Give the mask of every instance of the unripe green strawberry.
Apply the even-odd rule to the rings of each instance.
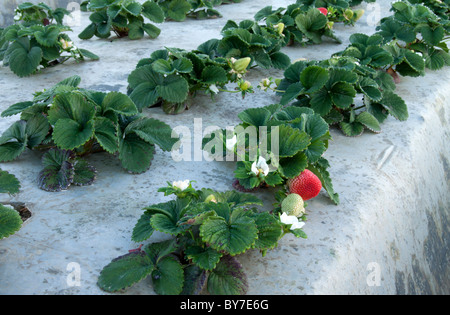
[[[322,188],[322,184],[319,178],[313,173],[310,170],[306,169],[298,176],[290,180],[286,183],[288,184],[290,193],[295,193],[300,195],[305,201],[313,198],[317,196],[320,192]]]
[[[297,194],[293,193],[291,193],[283,200],[281,205],[282,211],[288,215],[299,217],[303,215],[305,213],[304,202],[301,196]]]
[[[236,72],[241,73],[245,71],[249,65],[251,61],[251,59],[250,57],[247,57],[239,59],[235,61],[234,60],[232,67]]]
[[[364,9],[357,9],[359,10],[355,10],[354,12],[356,16],[354,20],[357,21],[363,16],[365,12]]]

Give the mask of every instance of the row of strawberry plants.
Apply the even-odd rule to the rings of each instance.
[[[400,79],[399,75],[416,77],[425,75],[426,69],[438,70],[450,64],[450,55],[446,42],[449,38],[450,22],[447,14],[439,15],[425,5],[401,1],[392,4],[393,15],[382,19],[376,33],[371,36],[356,33],[350,36],[350,45],[344,50],[335,54],[329,59],[318,61],[299,61],[291,65],[285,72],[282,80],[277,81],[272,89],[273,80],[267,79],[261,83],[261,88],[265,90],[273,89],[281,96],[280,103],[286,105],[295,100],[292,106],[312,108],[315,113],[319,114],[331,125],[337,125],[346,136],[359,136],[367,129],[377,133],[382,131],[380,124],[390,115],[402,121],[408,118],[407,106],[401,97],[394,92]],[[447,12],[450,5],[446,5]]]
[[[291,232],[298,237],[307,237],[302,230],[305,218],[305,201],[315,197],[323,186],[336,204],[340,197],[335,193],[327,169],[330,165],[323,156],[330,140],[329,124],[338,121],[347,135],[360,132],[360,127],[366,127],[376,132],[380,131],[378,119],[384,120],[389,113],[402,120],[408,118],[406,104],[393,92],[395,88],[394,79],[389,73],[393,68],[391,52],[384,46],[389,40],[382,34],[371,36],[356,34],[351,37],[351,44],[344,52],[324,61],[301,61],[289,66],[286,70],[284,80],[278,80],[276,91],[283,95],[281,103],[259,108],[247,109],[238,115],[242,122],[232,130],[219,130],[204,138],[204,149],[214,155],[225,156],[231,152],[239,157],[235,174],[238,190],[251,191],[256,188],[277,187],[275,208],[269,212],[260,212],[252,207],[261,203],[250,194],[236,191],[221,193],[206,189],[196,191],[190,182],[175,182],[159,190],[167,195],[176,194],[176,200],[147,207],[134,228],[132,238],[136,243],[148,240],[155,230],[172,235],[174,239],[141,247],[115,259],[102,270],[98,284],[104,291],[113,292],[127,288],[147,277],[151,278],[155,292],[159,294],[245,294],[248,284],[242,267],[234,257],[251,249],[260,250],[263,254],[276,246],[285,233]],[[413,71],[423,73],[425,65],[440,64],[436,59],[423,60],[423,68],[418,58],[411,56],[416,53],[409,45],[403,53],[403,57],[398,59],[396,70],[403,74]],[[253,144],[247,134],[236,130],[246,130],[252,127],[269,129],[265,139],[271,139],[270,132],[277,132],[277,153],[271,152],[273,142],[263,145],[258,133]],[[365,106],[370,106],[371,111],[356,114],[357,108],[351,105],[357,92],[363,94]],[[422,10],[416,5],[401,2],[393,5],[394,11],[406,6],[411,14],[415,14],[411,7]],[[262,81],[261,88],[266,89],[271,88],[272,80]],[[347,114],[340,109],[350,107],[349,114],[351,120],[343,122]],[[308,109],[302,97],[317,104]],[[178,60],[186,56],[181,56],[179,51],[169,51]],[[383,20],[379,30],[386,29],[386,21],[393,21],[388,18]],[[296,106],[285,106],[292,100],[297,98]],[[443,50],[442,37],[435,40]],[[276,11],[266,9],[262,11],[277,15]],[[230,23],[233,29],[238,29],[240,25]],[[427,15],[426,23],[433,25],[428,18],[435,16]],[[426,30],[423,23],[417,31]],[[213,49],[203,52],[210,56]],[[228,63],[229,69],[233,73],[232,64]],[[414,43],[419,44],[420,39],[415,38]],[[250,57],[249,64],[257,59]],[[420,54],[422,58],[427,58],[426,54]],[[446,58],[443,53],[439,53],[440,57]],[[150,64],[154,64],[155,60],[149,60]],[[425,34],[423,41],[428,42]],[[242,58],[246,55],[235,55]]]
[[[35,73],[40,69],[63,63],[72,57],[77,61],[81,61],[86,59],[99,60],[98,56],[87,50],[75,46],[66,32],[71,31],[69,27],[63,25],[63,18],[70,12],[59,8],[54,10],[43,3],[36,5],[29,3],[22,3],[16,10],[16,14],[15,19],[17,23],[10,26],[4,29],[0,29],[0,61],[2,61],[4,66],[9,66],[12,72],[21,77],[28,76]]]
[[[254,207],[262,203],[252,195],[235,192],[220,193],[210,190],[193,190],[191,183],[174,183],[160,190],[167,195],[176,194],[177,200],[148,207],[133,231],[133,241],[140,242],[149,239],[155,230],[174,236],[174,240],[148,245],[144,251],[138,249],[114,260],[101,272],[98,285],[109,293],[124,289],[150,275],[156,292],[162,294],[199,293],[204,289],[213,294],[241,294],[246,292],[247,282],[241,267],[234,256],[251,249],[259,249],[263,254],[268,250],[275,247],[284,234],[290,232],[299,237],[306,237],[301,229],[305,218],[304,201],[316,196],[322,185],[337,204],[339,198],[333,191],[327,168],[329,164],[322,156],[328,146],[330,138],[328,123],[310,108],[288,107],[276,104],[262,108],[249,109],[239,114],[242,123],[239,127],[277,127],[279,142],[277,157],[269,151],[263,156],[260,149],[255,156],[248,155],[252,145],[244,138],[234,137],[231,145],[221,130],[205,140],[205,148],[211,141],[220,140],[215,144],[238,153],[239,144],[244,147],[244,162],[237,162],[236,178],[244,189],[268,186],[281,187],[276,196],[278,204],[272,212],[259,212]],[[239,58],[216,56],[213,43],[213,49],[202,53],[171,49],[155,52],[150,59],[141,61],[137,70],[145,68],[146,72],[136,73],[129,80],[130,86],[145,79],[146,84],[140,87],[130,88],[130,96],[136,97],[135,90],[152,88],[152,94],[147,94],[157,99],[168,95],[167,103],[174,99],[172,89],[180,81],[174,74],[191,74],[198,65],[197,81],[213,78],[204,84],[212,91],[220,84],[216,79],[220,68],[227,67],[224,74],[235,76],[242,93],[250,89],[240,77],[253,62],[259,64],[255,56],[234,55]],[[341,66],[327,73],[322,70],[323,66],[302,63],[296,66],[302,87],[311,92],[322,88],[331,76],[341,76],[350,81],[339,80],[344,83],[355,82],[355,76],[349,67],[347,58],[338,58]],[[40,138],[32,132],[34,123],[28,128],[21,122],[6,134],[23,134],[31,138]],[[61,130],[56,133],[65,137],[51,137],[56,141],[70,135],[76,141],[85,136],[72,134],[70,130]],[[143,130],[131,128],[138,137],[148,136],[147,129]],[[230,29],[245,29],[245,20],[241,26],[229,21]],[[283,24],[278,23],[275,29],[280,36],[283,32]],[[105,108],[100,95],[95,104],[101,108]],[[203,58],[208,57],[208,64],[193,63]],[[87,125],[70,116],[69,120],[74,120],[83,127]],[[242,39],[242,31],[238,31],[236,38]],[[90,93],[81,92],[85,100]],[[7,139],[14,140],[20,144],[19,137]],[[51,162],[58,159],[52,153]],[[269,164],[276,165],[275,170],[270,169]],[[302,185],[303,180],[307,182],[306,190]],[[313,190],[312,195],[305,195],[309,190]],[[102,145],[96,133],[95,140]],[[69,121],[64,120],[61,124],[68,125]],[[370,94],[376,92],[366,87]],[[106,138],[113,134],[105,132]],[[53,166],[46,162],[46,168]],[[100,110],[101,116],[106,112]],[[88,173],[84,168],[82,174]]]
[[[238,24],[230,20],[225,28],[221,56],[251,55],[260,66],[269,67],[285,68],[290,62],[286,57],[278,52],[280,48],[293,43],[320,43],[323,36],[330,37],[339,42],[332,30],[334,21],[352,24],[363,14],[363,10],[351,10],[347,1],[338,4],[324,3],[329,9],[321,8],[321,12],[313,8],[314,4],[299,1],[295,4],[274,10],[270,7],[265,8],[255,15],[255,20]],[[60,8],[53,10],[44,3],[36,4],[25,2],[16,9],[16,24],[0,30],[0,59],[4,66],[9,66],[14,73],[21,77],[36,73],[39,69],[60,64],[71,58],[79,61],[87,59],[99,60],[98,56],[84,49],[77,48],[66,32],[71,31],[69,27],[63,25],[63,18],[71,12]],[[160,24],[168,18],[178,21],[184,20],[186,14],[192,15],[189,10],[207,7],[206,11],[195,11],[197,15],[209,15],[214,5],[218,5],[222,1],[190,1],[185,0],[163,1],[155,1],[149,0],[141,4],[133,0],[93,0],[83,3],[82,7],[93,12],[90,16],[91,23],[78,35],[80,39],[89,39],[93,37],[108,38],[113,32],[119,37],[127,36],[131,39],[142,39],[146,33],[151,39],[160,36],[161,29],[145,20]],[[258,21],[264,21],[266,25],[258,25]],[[247,45],[243,52],[238,50]],[[318,2],[314,5],[322,4]]]
[[[67,79],[46,90],[35,93],[32,100],[12,105],[2,113],[2,118],[20,114],[20,119],[11,125],[0,137],[0,162],[8,162],[16,159],[27,149],[45,151],[42,159],[43,169],[39,174],[38,183],[40,188],[49,191],[59,191],[68,189],[70,185],[91,185],[96,178],[97,171],[84,158],[92,153],[103,152],[118,156],[124,169],[131,173],[142,173],[148,170],[152,162],[156,145],[164,151],[170,151],[178,139],[170,126],[161,121],[139,114],[137,107],[127,95],[117,92],[106,93],[79,88],[81,77],[75,76]]]
[[[242,93],[243,96],[253,92],[253,88],[243,77],[247,70],[257,66],[267,69],[286,69],[291,63],[290,58],[280,50],[294,41],[303,44],[320,43],[322,36],[328,36],[336,39],[326,13],[314,8],[308,8],[304,12],[302,5],[297,3],[285,8],[274,10],[270,7],[265,8],[256,14],[254,20],[245,20],[238,23],[231,20],[227,21],[221,32],[223,38],[209,40],[203,43],[196,49],[189,51],[176,48],[167,48],[153,52],[150,56],[139,61],[135,71],[131,73],[128,79],[129,84],[128,93],[139,108],[153,107],[161,105],[166,113],[175,114],[181,113],[192,105],[194,97],[201,91],[212,96],[220,92]],[[238,86],[232,91],[226,90],[226,84],[234,83]]]

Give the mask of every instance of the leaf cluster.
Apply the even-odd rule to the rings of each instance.
[[[203,292],[210,294],[246,294],[248,284],[243,268],[234,257],[251,249],[256,249],[263,253],[277,246],[278,242],[288,229],[279,221],[279,216],[264,212],[259,212],[255,206],[262,205],[262,201],[252,195],[231,191],[222,193],[207,188],[188,193],[171,201],[152,205],[145,208],[145,212],[138,221],[133,231],[132,239],[136,242],[142,242],[149,239],[155,231],[171,235],[172,239],[147,245],[143,251],[132,251],[128,254],[115,259],[102,270],[98,282],[99,287],[108,292],[114,292],[125,289],[150,276],[155,292],[159,294],[199,294]],[[295,230],[297,236],[305,234]],[[159,191],[168,192],[167,188]]]
[[[166,124],[158,120],[139,115],[137,107],[129,97],[119,92],[106,93],[78,88],[81,79],[77,76],[66,79],[48,90],[36,93],[32,101],[22,102],[12,105],[1,114],[5,117],[20,114],[20,119],[7,129],[0,138],[0,162],[7,162],[17,159],[26,149],[50,150],[42,158],[44,169],[39,175],[39,187],[45,190],[56,191],[67,189],[71,184],[88,185],[94,181],[97,171],[80,157],[93,153],[106,152],[118,156],[124,169],[132,173],[143,173],[150,167],[157,144],[163,151],[170,151],[177,140],[177,134],[172,139],[172,129]]]
[[[23,23],[17,23],[0,30],[0,61],[3,61],[3,66],[9,66],[12,72],[21,77],[29,76],[35,73],[40,69],[56,65],[64,62],[73,57],[77,61],[81,61],[86,59],[99,60],[98,56],[87,50],[75,47],[69,36],[65,32],[70,31],[71,29],[59,23],[57,18],[58,24],[52,24],[48,21],[44,23],[40,20],[30,20],[33,15],[29,15]],[[23,10],[34,10],[34,7],[27,9],[29,4],[25,3],[18,7],[23,7]]]
[[[29,2],[26,2],[19,4],[15,11],[16,16],[15,17],[16,22],[22,21],[28,24],[39,24],[46,25],[53,24],[53,20],[59,25],[63,25],[63,20],[66,15],[70,15],[69,11],[63,8],[59,8],[53,9],[49,6],[43,2],[35,4]]]
[[[318,10],[313,4],[298,2],[290,5],[286,8],[278,8],[274,10],[272,6],[268,6],[260,10],[255,16],[255,21],[264,21],[269,26],[282,25],[285,27],[282,31],[286,45],[293,45],[294,43],[307,44],[320,44],[324,37],[328,37],[339,43],[341,42],[335,35],[332,29],[333,25],[332,21]]]
[[[0,239],[10,236],[15,233],[21,228],[22,224],[22,220],[18,212],[14,209],[0,204]],[[0,193],[4,193],[13,194],[18,193],[20,188],[20,183],[16,177],[8,172],[0,169]]]
[[[79,35],[79,39],[89,39],[95,36],[99,38],[110,38],[112,31],[119,37],[124,37],[128,36],[131,40],[135,40],[143,38],[145,33],[152,39],[156,38],[160,35],[161,31],[158,27],[151,23],[146,23],[145,18],[155,23],[162,23],[164,20],[164,13],[160,6],[155,2],[150,0],[146,1],[142,4],[134,0],[90,0],[89,3],[84,3],[86,9],[93,12],[89,18],[91,22]]]
[[[291,106],[285,107],[279,104],[275,104],[264,107],[248,109],[237,115],[242,122],[234,128],[233,133],[236,137],[236,143],[231,147],[226,145],[230,138],[225,129],[214,132],[203,139],[203,149],[214,155],[222,151],[224,156],[230,153],[235,154],[238,158],[234,177],[239,181],[240,186],[247,190],[251,190],[260,187],[283,187],[287,181],[300,175],[305,169],[309,169],[318,175],[332,200],[338,205],[340,197],[334,191],[328,171],[329,164],[323,156],[331,139],[327,122],[319,115],[315,113],[310,109]],[[252,167],[261,156],[271,165],[267,174],[254,172]]]

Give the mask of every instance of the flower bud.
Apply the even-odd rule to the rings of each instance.
[[[239,84],[239,86],[242,91],[246,91],[252,87],[250,82],[248,81],[243,81],[243,82]]]

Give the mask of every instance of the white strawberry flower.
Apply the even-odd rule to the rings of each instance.
[[[60,40],[60,41],[62,45],[62,47],[65,51],[66,50],[73,47],[73,42],[71,41],[67,41],[63,39]]]
[[[172,184],[172,186],[178,188],[182,191],[183,191],[189,187],[190,183],[189,179],[184,181],[174,181]]]
[[[297,217],[292,215],[288,215],[285,213],[283,213],[280,217],[281,224],[282,223],[287,225],[291,225],[290,230],[301,229],[305,224],[304,222],[300,222]]]
[[[266,159],[261,156],[260,155],[259,159],[252,164],[251,171],[257,176],[258,176],[262,173],[265,175],[263,176],[267,176],[269,172],[269,167],[266,161]]]
[[[228,139],[227,137],[226,142],[226,148],[229,150],[234,150],[234,148],[237,142],[237,136],[236,134],[232,137],[234,138]]]
[[[215,84],[213,84],[209,86],[209,89],[212,93],[217,94],[219,93],[219,90]]]

